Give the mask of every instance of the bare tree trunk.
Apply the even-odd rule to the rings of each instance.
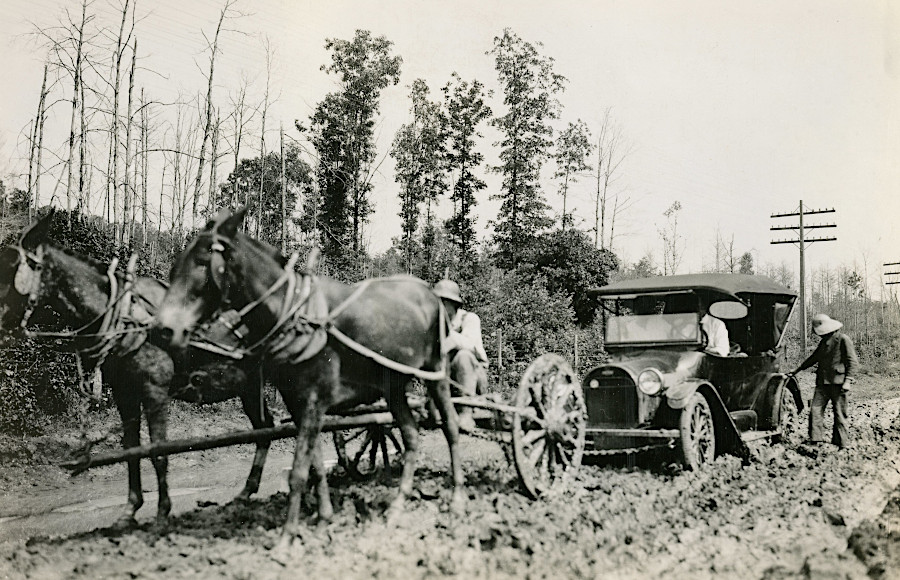
[[[67,216],[67,225],[71,228],[71,212],[72,206],[71,202],[74,185],[74,170],[76,124],[81,94],[80,86],[81,80],[82,56],[83,40],[86,17],[86,10],[87,2],[83,0],[82,5],[82,14],[80,26],[77,31],[79,36],[75,42],[76,55],[73,74],[74,82],[72,97],[72,104],[70,120],[70,129],[68,143],[69,153],[67,167],[66,204]]]
[[[115,243],[119,244],[119,226],[117,213],[118,207],[118,162],[119,140],[118,121],[119,93],[121,78],[121,63],[125,48],[129,42],[131,32],[129,32],[129,39],[123,39],[126,21],[129,9],[130,0],[125,0],[115,51],[112,58],[112,68],[114,73],[112,119],[110,131],[110,171],[108,175],[108,190],[112,189],[112,198],[109,210],[112,219]]]
[[[210,65],[205,106],[205,117],[204,130],[201,142],[198,166],[194,188],[194,195],[192,207],[192,228],[196,225],[197,212],[205,160],[207,141],[209,140],[213,122],[212,115],[212,94],[214,78],[215,58],[216,57],[219,35],[227,12],[232,4],[232,0],[228,0],[225,5],[220,14],[215,33],[211,47]]]
[[[90,185],[86,176],[88,165],[87,138],[88,132],[87,128],[85,99],[84,96],[84,82],[83,76],[79,84],[81,105],[80,110],[79,162],[79,172],[78,179],[79,183],[80,203],[82,203],[86,211],[90,213],[90,203],[91,199],[90,190]]]
[[[47,76],[49,64],[45,62],[42,84],[32,137],[31,159],[29,166],[28,199],[28,219],[30,224],[33,218],[32,205],[37,209],[39,202],[39,192],[40,178],[42,170],[41,165],[43,135],[47,90]]]
[[[142,202],[141,237],[143,242],[146,243],[148,213],[147,206],[149,170],[149,143],[148,112],[144,97],[144,90],[142,87],[141,92],[141,128],[142,158]],[[160,205],[160,212],[163,206]],[[162,171],[164,175],[165,167]]]
[[[134,185],[131,181],[129,172],[132,168],[132,142],[131,144],[132,124],[134,77],[136,65],[137,43],[136,37],[134,43],[132,50],[132,60],[129,78],[126,119],[125,154],[124,189],[123,192],[123,219],[120,244],[124,244],[130,240],[131,203],[134,193]]]
[[[266,62],[266,85],[263,104],[262,113],[260,144],[260,159],[261,163],[256,226],[255,237],[260,239],[261,227],[264,213],[263,208],[263,197],[266,159],[265,154],[265,138],[267,111],[269,104],[269,95],[272,55],[268,38],[265,39]]]
[[[208,205],[208,215],[212,216],[215,210],[217,185],[218,150],[218,146],[220,126],[221,121],[218,109],[215,112],[215,121],[213,128],[211,139],[210,172],[209,194]]]
[[[598,137],[598,146],[597,179],[595,209],[595,248],[600,248],[603,243],[605,232],[605,198],[601,196],[601,187],[603,171],[603,133],[605,126],[601,127],[601,133]]]

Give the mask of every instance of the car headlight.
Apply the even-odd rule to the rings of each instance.
[[[651,396],[659,394],[663,387],[663,376],[657,369],[649,368],[641,372],[638,377],[638,388],[646,395]]]

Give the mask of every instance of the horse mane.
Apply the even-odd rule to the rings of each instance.
[[[109,263],[104,263],[92,257],[78,253],[68,248],[60,246],[50,241],[47,246],[69,257],[82,262],[88,265],[98,273],[106,277],[109,267]]]
[[[286,266],[288,261],[288,258],[282,255],[279,250],[265,242],[255,239],[243,233],[240,237],[241,243],[246,243],[252,246],[261,253],[267,255],[279,264],[282,268]]]

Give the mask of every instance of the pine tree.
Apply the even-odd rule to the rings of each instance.
[[[504,94],[504,103],[508,109],[505,115],[495,118],[491,123],[505,135],[499,143],[501,164],[491,169],[503,175],[502,192],[495,197],[502,200],[500,212],[494,225],[499,265],[513,268],[521,257],[521,253],[541,230],[549,226],[551,222],[546,213],[548,207],[541,192],[539,182],[540,170],[549,153],[553,131],[548,122],[559,117],[560,103],[552,96],[564,89],[565,77],[553,72],[554,59],[538,54],[539,43],[534,45],[521,39],[511,29],[505,29],[502,37],[494,37],[494,47],[489,53],[495,57],[495,65]]]

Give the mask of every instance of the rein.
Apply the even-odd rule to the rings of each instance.
[[[295,252],[288,261],[278,279],[259,297],[239,310],[220,311],[211,324],[221,323],[241,341],[245,338],[246,326],[242,323],[245,317],[283,286],[287,287],[277,320],[265,335],[248,347],[240,348],[222,347],[200,336],[190,341],[193,346],[239,360],[247,356],[262,354],[274,359],[295,364],[307,360],[319,352],[325,345],[326,333],[354,352],[394,371],[429,381],[439,381],[447,379],[446,364],[442,355],[442,368],[437,371],[427,371],[409,366],[387,358],[354,340],[338,329],[334,324],[337,317],[362,295],[374,280],[367,279],[360,283],[347,298],[329,312],[326,306],[321,318],[317,318],[315,313],[310,311],[310,299],[313,294],[315,278],[308,270],[299,275],[293,270],[299,255]],[[441,303],[440,326],[440,341],[442,345],[447,334],[447,316]],[[224,247],[216,241],[210,250],[224,252]]]
[[[132,326],[125,322],[131,309],[135,276],[134,272],[137,256],[133,253],[126,269],[126,280],[121,293],[115,271],[118,265],[118,258],[114,258],[108,268],[106,274],[110,284],[109,299],[103,311],[86,323],[74,330],[62,332],[32,331],[25,329],[32,313],[37,304],[42,285],[39,278],[33,283],[29,297],[29,305],[21,324],[26,336],[38,338],[51,338],[71,340],[86,339],[94,339],[93,343],[76,349],[80,355],[92,360],[97,368],[101,366],[109,354],[118,349],[121,355],[140,346],[141,340],[136,341],[132,344],[124,344],[119,339],[123,336],[146,332],[146,328],[140,325]],[[86,331],[99,322],[100,326],[95,333]]]

